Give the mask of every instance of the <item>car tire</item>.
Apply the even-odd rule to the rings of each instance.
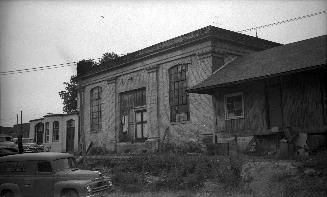
[[[67,190],[63,192],[60,197],[79,197],[78,193],[73,190]]]
[[[12,191],[8,190],[5,190],[1,192],[1,197],[14,197],[15,195]]]

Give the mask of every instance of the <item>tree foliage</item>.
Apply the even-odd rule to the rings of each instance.
[[[77,110],[77,80],[76,75],[71,76],[71,77],[69,82],[65,82],[63,83],[66,87],[65,86],[65,91],[60,91],[59,94],[60,96],[63,100],[63,106],[64,104],[63,110],[64,112],[69,113],[76,112]]]
[[[105,52],[102,56],[101,61],[100,59],[99,64],[103,64],[103,63],[111,61],[119,57],[119,55],[113,52],[109,53],[108,51],[106,54]]]
[[[77,110],[77,85],[78,83],[76,75],[71,76],[71,77],[69,82],[62,83],[66,86],[64,91],[60,91],[59,94],[61,98],[62,100],[63,98],[63,106],[64,104],[63,110],[65,113],[69,113],[76,112]],[[110,53],[109,52],[102,54],[102,57],[98,63],[94,61],[91,59],[86,60],[84,59],[78,62],[78,67],[77,65],[78,70],[77,73],[86,71],[94,66],[100,65],[113,60],[119,57],[120,56],[113,52]]]

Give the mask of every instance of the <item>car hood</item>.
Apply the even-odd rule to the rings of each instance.
[[[3,147],[16,148],[18,147],[17,144],[13,143],[15,142],[6,141],[4,142],[0,142],[0,147]]]
[[[70,178],[79,179],[87,179],[92,180],[96,178],[100,178],[101,177],[100,174],[102,174],[98,171],[85,170],[77,169],[69,169],[65,170],[57,172],[57,175],[62,176],[69,176]]]

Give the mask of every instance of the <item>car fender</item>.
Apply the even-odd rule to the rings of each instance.
[[[13,183],[3,183],[5,184],[1,184],[0,187],[0,195],[2,191],[8,189],[14,192],[15,196],[16,197],[21,197],[21,192],[18,185]]]
[[[91,181],[85,180],[68,180],[66,181],[60,181],[55,183],[54,186],[54,195],[55,197],[59,197],[62,191],[62,190],[67,189],[73,189],[77,191],[80,196],[86,195],[84,194],[86,193],[85,186]]]

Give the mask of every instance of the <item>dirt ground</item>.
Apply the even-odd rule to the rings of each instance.
[[[179,191],[177,192],[150,192],[130,193],[123,193],[117,192],[109,194],[105,197],[250,197],[254,196],[250,194],[238,194],[234,193],[228,194],[222,194],[218,191],[214,192],[196,192],[196,193],[188,191]]]

